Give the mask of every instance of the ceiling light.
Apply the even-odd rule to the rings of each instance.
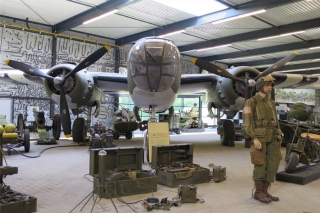
[[[231,46],[233,44],[224,44],[226,45],[221,45],[207,48],[199,49],[196,50],[198,51],[203,51],[211,49],[215,49],[218,48]]]
[[[316,46],[318,47],[312,47],[308,49],[319,49],[320,47],[320,46]]]
[[[288,33],[278,35],[276,36],[272,36],[263,38],[257,39],[258,41],[270,39],[280,37],[292,35],[296,34],[305,33],[305,31],[298,31],[294,32]]]
[[[320,59],[314,59],[311,61],[320,61]]]
[[[181,1],[173,0],[152,0],[159,3],[170,7],[178,10],[192,14],[196,16],[200,16],[229,8],[227,6],[217,1],[213,0],[197,0],[195,4],[195,0],[179,0]]]
[[[180,31],[176,31],[169,33],[158,36],[159,37],[164,37],[176,34],[185,32],[187,30],[178,30]]]
[[[83,24],[87,24],[95,21],[102,18],[118,12],[118,9],[115,9],[106,13],[91,19],[84,22],[83,23]]]
[[[212,24],[218,24],[229,21],[242,18],[247,17],[253,15],[259,14],[267,11],[265,9],[261,9],[263,10],[260,10],[244,14],[227,18],[212,22]]]

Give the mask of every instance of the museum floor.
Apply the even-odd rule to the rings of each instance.
[[[320,212],[320,179],[305,185],[300,185],[277,181],[273,184],[270,193],[280,197],[280,201],[267,204],[262,204],[250,197],[254,182],[251,179],[252,167],[249,156],[249,149],[244,148],[243,141],[237,141],[234,147],[225,147],[220,145],[219,136],[213,131],[207,131],[202,133],[186,133],[170,136],[172,144],[189,142],[194,144],[194,163],[208,168],[209,163],[226,167],[227,175],[227,180],[219,183],[211,182],[197,185],[198,189],[197,197],[203,199],[205,203],[183,204],[179,207],[172,207],[170,212],[182,212],[187,213],[192,212],[247,213],[256,212],[299,213],[308,212],[313,213]],[[14,190],[37,197],[37,213],[62,213],[69,212],[94,189],[91,182],[92,178],[89,174],[89,159],[88,146],[77,146],[50,149],[42,153],[39,158],[29,158],[13,153],[9,156],[5,155],[8,164],[12,166],[18,166],[19,170],[18,175],[8,176],[4,179],[5,184],[10,185]],[[127,202],[134,202],[149,197],[166,198],[171,199],[177,195],[177,188],[170,188],[158,184],[158,192],[124,197],[121,198]],[[112,199],[117,209],[116,211],[110,199],[102,199],[94,206],[93,213],[107,212],[118,212],[122,213],[133,212],[127,205],[123,204],[116,199]],[[141,133],[137,133],[132,140],[127,140],[121,137],[116,143],[119,147],[130,146],[142,146],[143,140]],[[33,140],[29,156],[36,156],[44,149],[53,145],[35,145]],[[83,209],[84,203],[80,204],[73,212],[89,212],[93,206],[92,198]],[[138,203],[130,205],[136,212],[148,212]],[[57,146],[74,145],[71,140],[62,139]],[[283,170],[285,161],[281,160],[279,171]],[[285,154],[284,146],[281,153]],[[164,210],[151,210],[157,212]],[[23,150],[22,146],[17,150]],[[144,166],[145,170],[150,167]]]

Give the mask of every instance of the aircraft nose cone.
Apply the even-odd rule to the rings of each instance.
[[[248,86],[250,87],[254,87],[256,83],[253,79],[249,79],[248,82]]]
[[[54,84],[61,84],[62,82],[62,78],[57,76],[58,77],[55,77],[53,81],[54,81]]]

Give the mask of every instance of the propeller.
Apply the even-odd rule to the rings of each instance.
[[[80,63],[69,73],[63,78],[66,79],[72,75],[73,75],[79,71],[91,65],[101,58],[102,56],[110,50],[110,46],[106,45],[103,47],[94,52],[85,59]]]
[[[234,80],[243,83],[245,83],[246,82],[242,79],[236,77],[220,67],[207,61],[201,59],[194,58],[191,62],[196,65],[203,69],[204,69],[211,73]]]
[[[269,74],[271,74],[271,73],[285,65],[285,64],[291,60],[297,55],[298,55],[298,52],[295,52],[291,54],[277,62],[271,66],[269,67],[254,78],[255,81],[261,77],[263,77]]]
[[[38,69],[30,65],[17,61],[7,59],[5,62],[6,64],[7,65],[15,69],[21,70],[22,71],[28,74],[41,77],[48,79],[54,79],[53,77],[48,75],[49,74],[44,73]]]
[[[69,110],[65,94],[64,87],[65,82],[70,76],[75,74],[79,71],[91,65],[101,58],[102,56],[110,50],[110,47],[107,45],[103,47],[94,52],[86,58],[80,63],[69,73],[63,77],[58,76],[56,77],[55,78],[47,74],[42,72],[38,69],[30,65],[24,64],[24,63],[12,60],[6,60],[6,64],[11,67],[22,71],[30,75],[42,77],[48,79],[53,79],[54,84],[58,85],[60,89],[60,113],[61,121],[65,136],[68,137],[66,138],[71,137],[71,123]]]

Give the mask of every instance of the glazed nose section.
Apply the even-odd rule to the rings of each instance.
[[[159,92],[164,91],[171,87],[176,77],[178,71],[180,60],[180,54],[177,48],[170,42],[166,40],[158,39],[152,39],[150,40],[144,40],[136,43],[129,53],[129,63],[128,70],[131,74],[136,85],[141,89],[148,92]]]

